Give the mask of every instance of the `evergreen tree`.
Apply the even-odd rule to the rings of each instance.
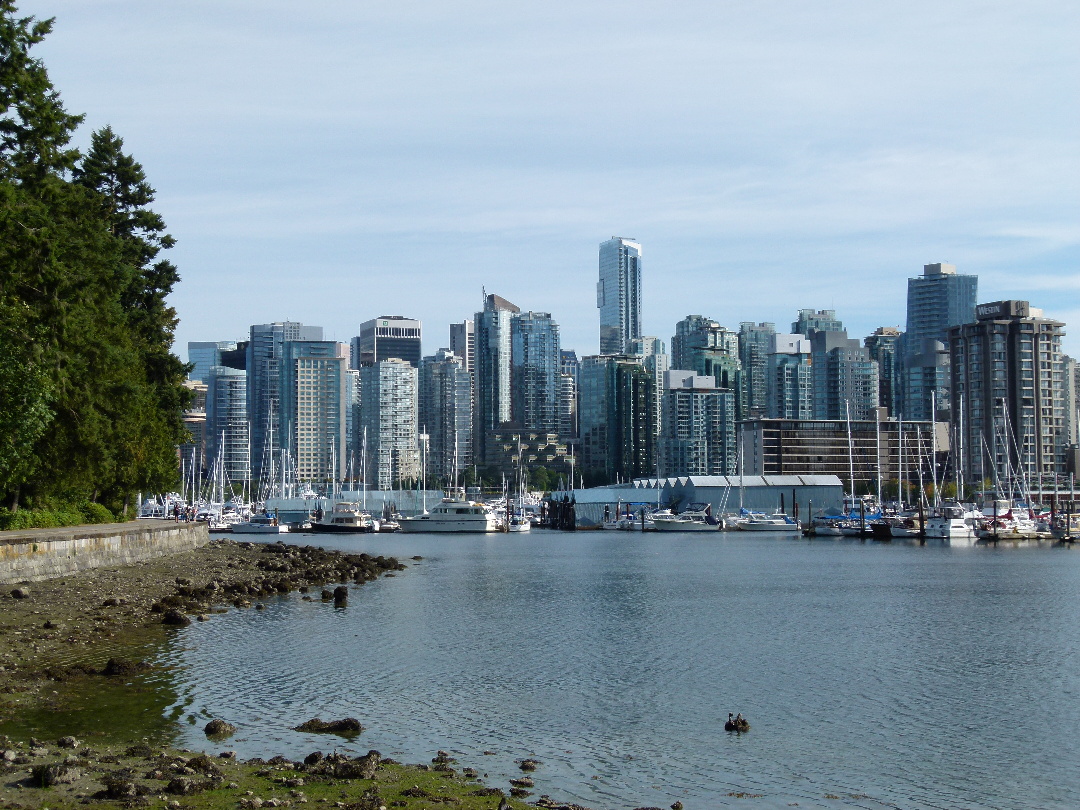
[[[52,29],[53,20],[38,21],[31,17],[18,18],[14,0],[0,0],[0,178],[21,183],[39,183],[49,176],[65,172],[73,166],[79,153],[69,146],[72,133],[82,120],[82,116],[72,116],[65,111],[42,63],[30,55],[30,49],[42,41]]]
[[[0,433],[0,495],[16,508],[20,499],[104,500],[115,509],[137,489],[161,490],[176,483],[176,445],[187,438],[181,421],[188,394],[182,385],[186,367],[170,351],[177,316],[165,300],[178,279],[175,267],[157,255],[174,244],[159,216],[147,207],[154,197],[140,165],[122,152],[122,142],[108,128],[94,135],[90,152],[82,162],[68,143],[81,118],[66,113],[42,63],[29,53],[51,30],[52,22],[17,16],[13,1],[0,0]]]

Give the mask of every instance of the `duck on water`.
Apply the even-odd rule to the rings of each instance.
[[[742,733],[749,731],[750,725],[746,719],[740,713],[736,716],[729,712],[728,718],[724,725],[725,731]]]

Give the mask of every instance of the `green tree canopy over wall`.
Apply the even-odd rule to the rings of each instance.
[[[123,141],[108,127],[94,134],[85,156],[69,144],[83,117],[67,113],[42,63],[30,52],[50,31],[53,23],[20,16],[12,0],[0,0],[0,499],[13,510],[21,503],[57,500],[102,502],[114,510],[126,509],[135,490],[156,491],[171,487],[177,480],[176,445],[186,439],[181,417],[189,396],[183,385],[186,367],[171,351],[177,315],[165,300],[180,278],[174,265],[159,256],[174,244],[160,216],[149,208],[155,194],[138,162],[123,152]]]

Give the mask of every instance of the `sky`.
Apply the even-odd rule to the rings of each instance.
[[[448,345],[448,323],[472,317],[486,288],[527,310],[550,312],[561,327],[563,348],[590,355],[598,350],[597,269],[599,243],[616,234],[643,244],[643,332],[669,341],[678,319],[703,314],[737,330],[740,321],[770,321],[786,332],[800,308],[835,309],[853,338],[883,326],[904,326],[906,283],[928,263],[947,262],[979,278],[979,302],[1021,297],[1066,324],[1065,351],[1080,356],[1080,9],[1075,0],[912,0],[867,3],[848,0],[713,0],[709,2],[579,2],[275,0],[22,0],[20,14],[56,18],[54,33],[36,49],[69,111],[87,115],[75,141],[85,148],[93,131],[109,124],[145,169],[177,247],[168,252],[183,277],[170,299],[180,318],[175,349],[185,360],[187,341],[245,339],[249,325],[289,319],[325,327],[326,338],[348,342],[360,322],[386,314],[422,319],[426,354]]]

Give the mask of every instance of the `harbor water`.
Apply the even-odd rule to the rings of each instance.
[[[666,807],[680,800],[688,810],[732,806],[779,807],[1067,808],[1080,806],[1080,552],[1067,548],[951,548],[768,535],[534,531],[530,534],[473,536],[391,535],[289,536],[289,541],[396,556],[409,566],[394,577],[352,588],[346,609],[294,594],[269,600],[266,610],[234,610],[177,632],[156,663],[176,700],[167,712],[180,724],[178,744],[205,749],[202,727],[209,718],[222,717],[241,729],[226,745],[245,757],[302,757],[313,750],[379,751],[402,762],[427,762],[440,748],[487,775],[486,783],[505,788],[523,757],[540,759],[534,794],[597,808]],[[290,730],[313,716],[360,718],[366,730],[352,742]],[[729,711],[745,714],[753,728],[741,736],[722,730]]]

